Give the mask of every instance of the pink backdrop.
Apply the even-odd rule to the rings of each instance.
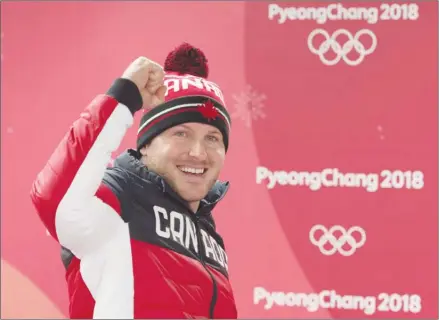
[[[374,24],[372,8],[369,21],[341,19],[328,21],[312,19],[312,8],[327,8],[331,3],[279,2],[279,6],[270,6],[263,2],[184,3],[98,2],[6,2],[1,3],[2,59],[1,177],[2,245],[2,317],[59,317],[66,314],[68,303],[58,245],[47,235],[30,202],[28,195],[32,181],[70,124],[95,95],[104,91],[132,59],[141,54],[162,62],[168,51],[183,41],[202,47],[210,60],[212,80],[221,85],[233,118],[232,141],[223,178],[231,181],[232,189],[215,213],[218,227],[225,238],[240,317],[339,318],[438,318],[438,273],[437,140],[438,3],[425,1],[414,4],[399,2],[393,7],[374,2],[353,2],[330,12],[351,7],[375,8],[379,15]],[[133,128],[119,150],[134,146],[135,133]],[[368,174],[368,184],[353,186],[362,174]],[[300,176],[313,176],[309,183],[300,183]],[[339,56],[340,60],[331,66],[326,62]],[[350,10],[351,19],[361,9]],[[364,59],[352,66],[364,52]]]

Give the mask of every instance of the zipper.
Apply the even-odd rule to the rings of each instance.
[[[213,285],[213,290],[212,297],[209,309],[209,319],[214,319],[214,311],[216,304],[218,296],[218,290],[217,283],[213,275],[207,267],[205,260],[204,262],[204,257],[205,251],[202,245],[202,241],[203,241],[200,229],[199,224],[200,213],[194,213],[190,211],[185,202],[179,197],[177,193],[172,192],[172,189],[168,189],[174,200],[178,201],[180,205],[182,204],[189,215],[191,219],[194,223],[196,228],[196,232],[198,240],[198,244],[199,260],[202,264],[204,268],[211,278]],[[162,189],[165,194],[166,191],[166,185],[164,180],[161,180],[162,184]],[[218,200],[219,201],[225,196],[225,191]]]
[[[217,300],[218,293],[217,284],[217,283],[213,275],[207,267],[206,263],[204,260],[204,249],[201,243],[202,241],[202,237],[199,226],[198,222],[200,217],[196,216],[195,215],[195,220],[194,222],[196,227],[196,231],[198,240],[198,248],[200,259],[200,261],[207,272],[211,278],[213,283],[213,292],[209,310],[209,319],[214,319],[214,311]]]

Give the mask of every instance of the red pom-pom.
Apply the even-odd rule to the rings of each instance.
[[[191,45],[187,43],[183,43],[172,51],[168,55],[165,61],[164,67],[164,71],[171,72],[176,72],[180,74],[188,74],[201,77],[207,79],[209,70],[208,67],[207,59],[204,54],[200,49],[196,48]]]

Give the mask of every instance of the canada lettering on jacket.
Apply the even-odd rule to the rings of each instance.
[[[165,239],[169,239],[185,247],[187,250],[194,251],[198,254],[198,238],[195,223],[187,216],[175,211],[168,213],[165,208],[158,206],[154,206],[153,208],[155,216],[155,230],[157,235]],[[204,246],[204,253],[206,257],[214,261],[227,270],[228,270],[228,261],[226,253],[223,248],[219,245],[215,239],[204,230],[200,228],[201,239],[202,243]]]

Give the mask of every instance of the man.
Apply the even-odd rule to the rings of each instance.
[[[164,70],[156,63],[144,57],[137,58],[114,83],[107,93],[96,98],[69,130],[32,186],[31,197],[42,221],[52,236],[62,245],[70,302],[70,318],[237,318],[237,313],[231,286],[228,280],[228,263],[223,241],[217,232],[211,211],[224,196],[228,188],[228,183],[216,182],[228,147],[230,120],[219,86],[206,80],[208,74],[207,61],[201,50],[184,43],[168,55]],[[107,168],[112,152],[118,148],[127,130],[133,124],[133,115],[143,107],[144,111],[137,137],[137,150],[129,150],[118,157],[112,168]]]

